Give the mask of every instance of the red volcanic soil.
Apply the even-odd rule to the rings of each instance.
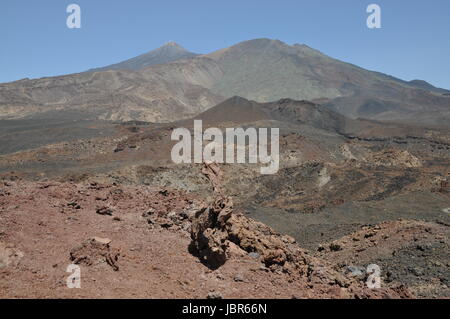
[[[336,273],[330,264],[297,247],[295,243],[283,244],[286,238],[275,233],[266,226],[240,215],[232,220],[245,223],[248,239],[269,243],[279,243],[278,252],[294,255],[297,265],[288,260],[267,267],[260,258],[265,252],[249,253],[236,244],[229,243],[226,262],[218,269],[212,270],[189,251],[191,240],[190,230],[192,213],[198,214],[200,208],[206,204],[203,200],[183,192],[172,190],[86,182],[81,184],[49,182],[30,182],[21,181],[0,183],[0,298],[205,298],[213,296],[227,298],[354,298],[413,297],[405,288],[370,290],[362,283]],[[81,268],[81,289],[70,289],[66,287],[67,268],[70,263],[77,263]],[[252,233],[252,229],[263,229]]]

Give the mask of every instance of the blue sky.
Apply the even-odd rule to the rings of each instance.
[[[383,72],[406,80],[425,79],[434,85],[450,89],[450,0],[421,1],[417,0],[343,0],[339,1],[333,0],[225,0],[163,0],[42,0],[36,1],[14,0],[1,0],[0,8],[0,83],[28,77],[33,78],[73,73],[121,61],[156,48],[169,41],[175,41],[194,52],[206,53],[250,39],[263,37],[279,39],[290,44],[304,43],[331,56],[369,69]],[[369,30],[366,25],[366,6],[372,3],[380,4],[382,11],[382,29]],[[82,29],[68,29],[66,25],[66,7],[72,3],[80,5],[82,12]]]

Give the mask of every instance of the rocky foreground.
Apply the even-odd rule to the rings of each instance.
[[[368,289],[365,279],[342,271],[326,251],[334,254],[337,260],[349,257],[345,253],[348,239],[343,239],[314,253],[299,247],[293,238],[280,235],[264,224],[254,221],[233,208],[232,199],[224,195],[220,183],[221,173],[217,166],[211,165],[203,168],[202,172],[211,181],[214,191],[213,199],[209,201],[181,191],[140,186],[130,186],[89,181],[80,183],[58,182],[5,181],[0,184],[0,298],[414,298],[414,292],[392,281],[383,285],[381,289]],[[81,289],[69,289],[66,285],[68,265],[73,263],[81,266]],[[353,241],[361,246],[367,238],[383,242],[381,231],[389,226],[384,225],[372,231],[372,236],[357,234],[362,239]],[[445,226],[439,229],[429,229],[428,233],[445,238]]]

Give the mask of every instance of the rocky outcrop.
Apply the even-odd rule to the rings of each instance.
[[[231,198],[224,196],[221,185],[222,174],[220,168],[216,163],[204,164],[202,171],[212,184],[215,192],[215,199],[211,204],[197,211],[192,219],[191,237],[192,241],[191,245],[195,250],[202,262],[212,269],[217,269],[225,263],[232,253],[236,253],[236,249],[251,255],[259,259],[269,271],[288,274],[294,278],[300,278],[307,281],[310,288],[329,293],[339,298],[399,298],[412,296],[407,289],[401,287],[372,290],[366,287],[364,282],[341,273],[333,268],[332,264],[324,260],[310,255],[308,251],[300,248],[292,237],[279,234],[269,227],[261,223],[251,220],[239,212],[234,211]]]
[[[80,245],[74,248],[70,252],[70,257],[71,261],[75,264],[80,264],[88,266],[98,265],[106,262],[115,272],[119,270],[118,262],[119,254],[118,250],[110,247],[111,240],[104,238],[94,237],[85,241]]]
[[[278,270],[286,272],[291,272],[295,269],[306,273],[307,253],[299,248],[292,237],[285,235],[280,235],[269,227],[246,217],[243,213],[234,211],[231,197],[224,196],[221,184],[222,171],[216,163],[204,164],[202,171],[211,183],[214,190],[215,198],[212,203],[196,212],[192,220],[191,236],[193,243],[203,261],[215,269],[227,260],[227,251],[231,243],[247,253],[255,253],[265,265],[273,270]]]
[[[405,150],[388,149],[375,153],[369,158],[368,162],[372,164],[372,165],[390,167],[396,167],[415,168],[422,167],[421,161],[415,156]]]
[[[192,241],[191,248],[194,248],[201,260],[211,268],[217,268],[224,264],[227,258],[227,249],[229,245],[229,235],[227,229],[227,221],[231,218],[233,211],[233,205],[231,197],[224,196],[222,191],[221,180],[222,173],[218,165],[214,164],[204,164],[202,171],[211,183],[214,191],[215,197],[214,201],[209,205],[198,210],[195,214],[192,219],[191,235]]]

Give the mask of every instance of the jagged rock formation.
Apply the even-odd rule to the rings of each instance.
[[[208,207],[200,209],[193,217],[192,221],[191,236],[194,246],[203,262],[213,269],[217,269],[224,264],[229,256],[228,250],[231,244],[247,253],[255,253],[268,269],[275,272],[286,273],[292,276],[306,277],[311,286],[321,290],[325,286],[336,287],[340,296],[351,297],[367,297],[382,296],[403,297],[412,296],[402,286],[397,289],[380,291],[372,291],[363,285],[334,270],[332,266],[324,261],[309,255],[307,251],[300,248],[292,237],[279,235],[267,226],[249,219],[242,214],[234,212],[231,198],[224,196],[221,186],[221,169],[216,163],[204,164],[202,171],[212,184],[215,191],[215,199]]]
[[[193,247],[196,251],[203,262],[213,269],[217,268],[224,264],[227,258],[227,249],[229,245],[227,227],[226,229],[227,221],[231,218],[233,211],[232,199],[223,195],[221,183],[221,171],[217,164],[213,163],[211,164],[204,164],[202,171],[204,175],[208,178],[212,185],[215,197],[213,202],[208,206],[201,209],[195,213],[192,220],[191,235]]]

